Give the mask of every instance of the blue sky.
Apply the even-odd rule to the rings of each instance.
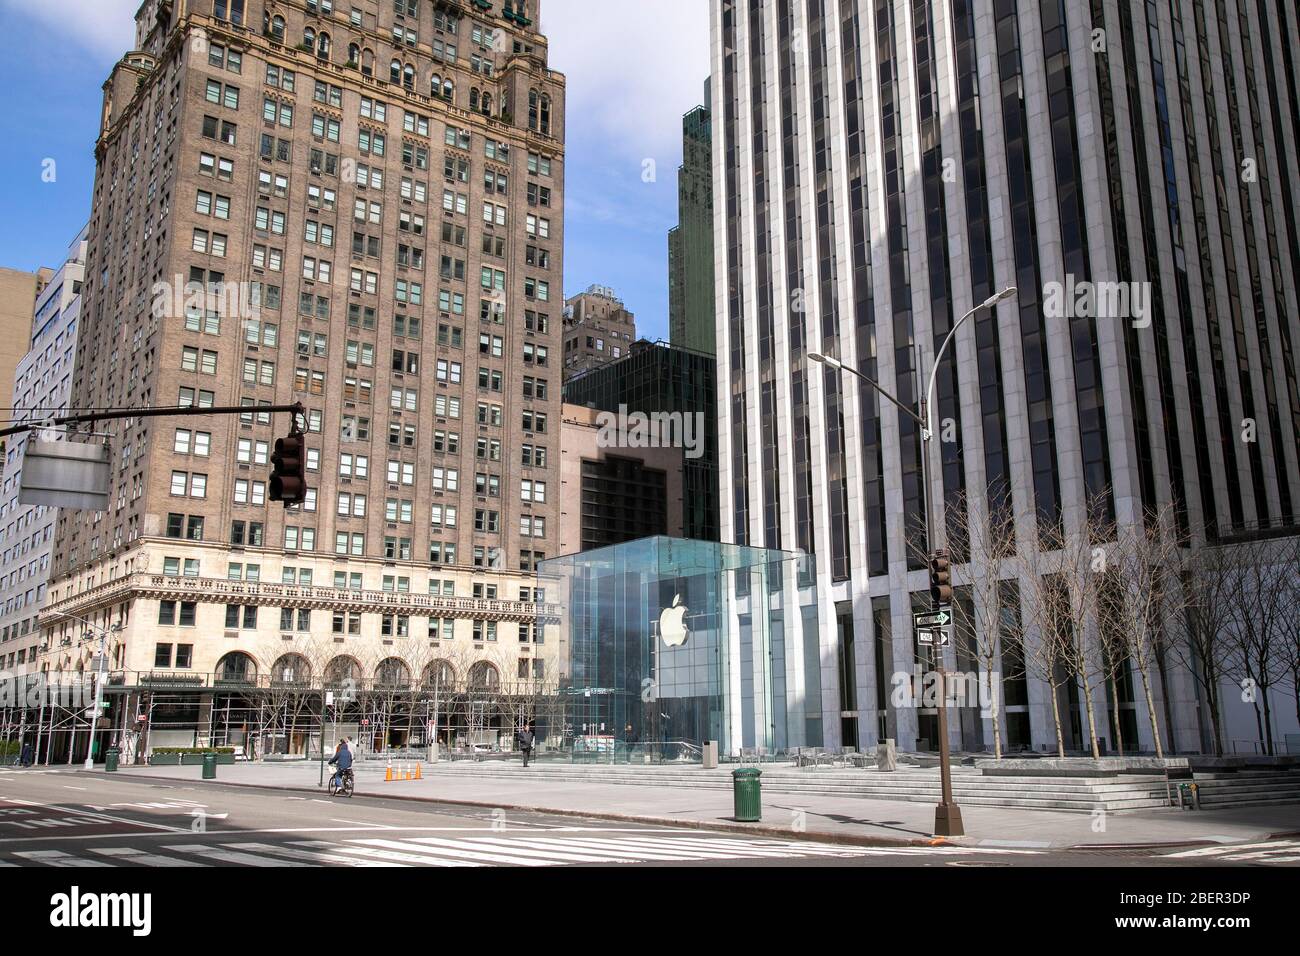
[[[647,17],[639,0],[542,0],[542,28],[551,40],[551,66],[568,77],[565,284],[566,297],[593,284],[611,285],[635,314],[641,334],[667,338],[667,231],[676,221],[676,170],[681,161],[680,116],[699,102],[708,68],[707,0],[655,0],[655,16]],[[0,87],[7,97],[0,112],[0,266],[30,270],[42,265],[57,267],[77,229],[88,218],[102,82],[133,40],[133,15],[140,0],[0,0],[0,34],[6,38],[6,57],[0,57]]]

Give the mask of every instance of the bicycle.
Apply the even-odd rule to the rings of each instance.
[[[354,781],[353,772],[350,768],[343,771],[334,773],[331,777],[328,786],[330,797],[337,796],[352,797],[354,790]]]

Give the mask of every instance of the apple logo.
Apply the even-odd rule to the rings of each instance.
[[[685,605],[681,605],[681,595],[676,593],[672,606],[663,610],[659,620],[660,632],[665,646],[676,647],[683,645],[687,640],[689,632],[683,620],[688,609]]]

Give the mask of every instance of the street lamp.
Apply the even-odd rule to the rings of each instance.
[[[1016,287],[1009,287],[993,295],[964,314],[955,322],[936,352],[925,391],[919,402],[919,415],[883,388],[880,384],[836,358],[815,352],[807,354],[808,360],[842,372],[848,372],[869,385],[918,423],[922,441],[922,480],[925,498],[925,524],[927,557],[934,553],[938,527],[932,518],[929,443],[933,435],[930,410],[940,361],[958,329],[971,317],[983,310],[995,308],[999,303],[1017,296]],[[943,662],[943,650],[941,644],[935,657],[940,691],[938,705],[940,759],[942,797],[936,811],[935,834],[942,836],[962,836],[964,831],[960,810],[953,797],[951,782],[951,767],[946,706],[946,679]],[[918,347],[918,381],[920,372],[919,351]],[[942,502],[940,502],[940,520],[942,524]]]
[[[93,747],[96,725],[100,715],[106,666],[107,652],[106,642],[108,633],[117,633],[123,631],[123,625],[119,620],[106,630],[94,624],[87,619],[61,612],[53,612],[55,616],[78,622],[98,634],[99,638],[98,657],[98,666],[96,670],[96,686],[94,702],[89,721],[87,755],[83,769],[94,770]]]

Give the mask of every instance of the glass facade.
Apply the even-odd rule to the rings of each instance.
[[[718,741],[720,754],[736,754],[740,748],[764,747],[771,751],[821,744],[821,674],[813,567],[803,554],[659,536],[548,560],[540,565],[537,584],[562,611],[546,625],[561,645],[561,693],[565,698],[565,747],[576,751],[616,751],[631,739],[637,752],[651,756],[693,753],[706,741]]]

